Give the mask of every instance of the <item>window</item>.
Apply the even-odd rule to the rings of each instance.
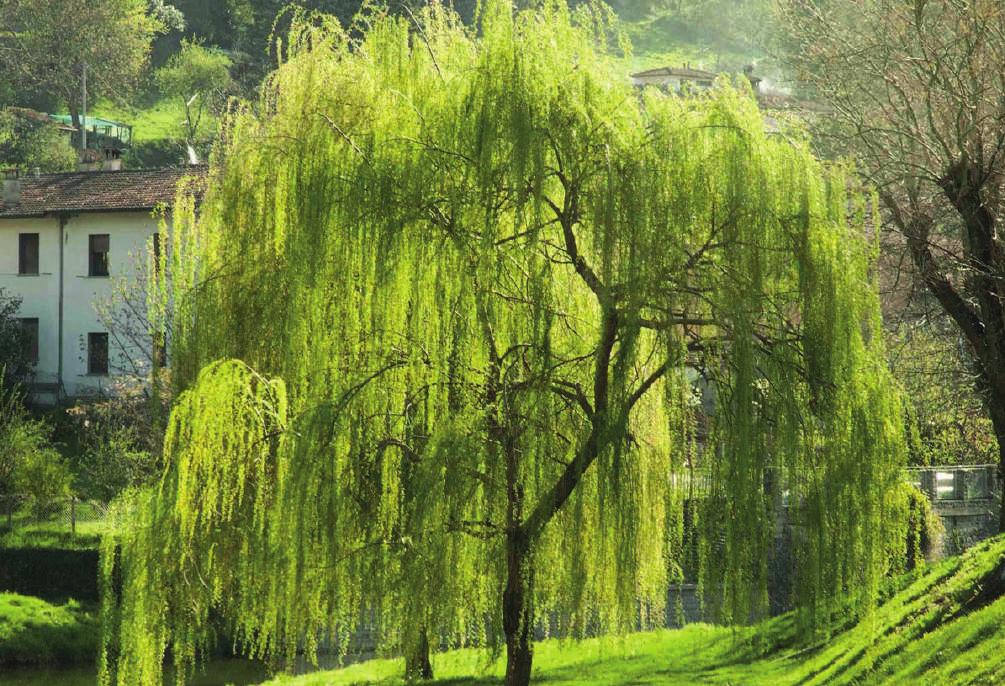
[[[108,333],[88,333],[88,374],[93,375],[108,375]]]
[[[36,318],[21,318],[19,321],[20,327],[22,350],[25,357],[32,365],[37,365],[39,356],[39,320]]]
[[[39,272],[39,233],[21,233],[19,236],[19,264],[18,273],[21,275],[37,275]]]
[[[108,234],[95,234],[89,236],[89,276],[96,277],[103,277],[109,275],[108,264],[108,256],[110,241]]]

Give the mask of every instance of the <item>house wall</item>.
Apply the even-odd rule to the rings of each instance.
[[[59,219],[49,217],[38,219],[0,219],[0,287],[6,295],[14,295],[23,299],[17,316],[39,319],[39,362],[36,369],[36,381],[43,383],[56,383],[58,363],[59,242]],[[18,275],[19,233],[39,233],[39,275]]]
[[[150,340],[142,335],[141,340],[125,335],[127,330],[142,332],[142,321],[127,315],[122,303],[122,294],[128,292],[132,303],[143,309],[142,295],[145,289],[143,267],[149,238],[158,231],[159,220],[147,212],[107,212],[70,215],[66,217],[60,246],[60,220],[56,216],[39,219],[0,218],[0,288],[23,299],[18,316],[39,318],[39,361],[35,371],[35,384],[59,384],[59,341],[60,247],[63,255],[63,300],[62,393],[72,398],[114,392],[117,386],[130,378],[141,377],[149,370]],[[87,373],[87,333],[109,332],[109,375],[93,376]],[[18,276],[18,233],[39,233],[39,276]],[[90,234],[109,234],[109,277],[88,277],[89,255]],[[120,324],[111,331],[99,315],[99,308],[118,310]],[[57,398],[46,392],[35,399],[49,403]]]
[[[677,93],[681,87],[681,79],[677,77],[661,75],[659,76],[640,76],[633,77],[633,84],[636,86],[654,86],[663,88]]]

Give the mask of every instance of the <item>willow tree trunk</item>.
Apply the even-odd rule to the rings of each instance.
[[[419,630],[418,642],[411,650],[406,659],[406,667],[405,676],[407,681],[426,680],[431,680],[434,676],[430,658],[430,651],[427,630],[424,628]]]
[[[533,614],[531,602],[531,571],[529,563],[529,546],[526,537],[521,530],[508,533],[506,546],[507,562],[507,582],[503,599],[503,627],[506,639],[507,659],[505,686],[527,686],[530,682],[532,663],[532,641],[531,634],[533,622]]]

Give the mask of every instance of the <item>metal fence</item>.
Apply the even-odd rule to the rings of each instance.
[[[42,500],[24,494],[18,495],[0,495],[0,536],[8,537],[12,534],[47,535],[69,535],[101,533],[108,515],[108,505],[98,501],[81,499],[73,496]],[[1002,486],[997,465],[965,465],[959,466],[914,467],[905,469],[905,477],[929,497],[942,516],[971,514],[970,509],[982,506],[989,511],[998,511],[991,506],[1001,498]],[[697,498],[708,494],[710,480],[707,471],[700,469],[673,474],[671,479],[675,488],[691,491]]]
[[[34,535],[40,537],[47,535],[62,535],[95,534],[100,532],[108,514],[108,505],[98,501],[81,499],[73,496],[42,500],[26,495],[0,496],[0,533],[8,537],[12,535]]]
[[[930,498],[936,504],[943,501],[973,501],[994,500],[1000,497],[1001,485],[997,465],[962,465],[956,466],[915,467],[906,469],[910,481]]]

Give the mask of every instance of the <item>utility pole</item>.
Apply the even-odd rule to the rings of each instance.
[[[86,128],[87,110],[87,63],[83,62],[82,85],[83,94],[82,101],[81,139],[81,145],[82,155],[81,160],[84,161],[84,153],[87,147],[87,132]]]

